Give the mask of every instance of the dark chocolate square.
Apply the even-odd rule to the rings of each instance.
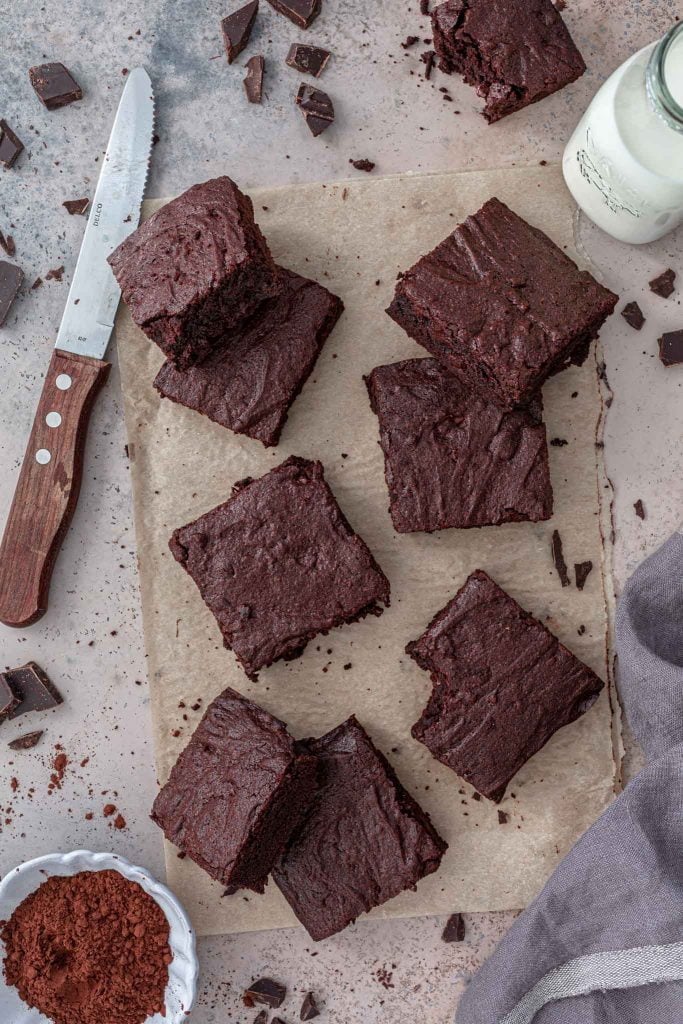
[[[231,889],[246,888],[262,893],[272,866],[290,834],[302,818],[316,788],[317,760],[306,751],[300,751],[282,722],[232,689],[227,689],[212,702],[154,802],[151,818],[161,827],[167,839],[205,870],[209,875]]]
[[[324,478],[322,463],[291,457],[263,477],[234,485],[232,498],[195,521],[175,531],[170,542],[171,552],[196,582],[203,599],[216,618],[228,648],[232,649],[246,672],[252,679],[261,668],[278,660],[298,657],[312,638],[338,625],[354,622],[368,614],[381,614],[381,603],[389,605],[389,583],[362,539],[351,529]]]
[[[551,517],[553,504],[545,426],[542,421],[540,399],[527,409],[507,412],[467,389],[435,359],[414,359],[375,368],[366,380],[372,407],[378,416],[393,525],[399,533],[497,525],[508,522],[545,520]]]
[[[265,240],[254,220],[252,201],[227,177],[219,177],[195,186],[164,206],[137,229],[111,254],[109,260],[134,322],[154,341],[177,367],[182,369],[200,362],[223,340],[226,330],[240,324],[255,311],[262,302],[278,294],[281,289],[278,272]]]
[[[577,79],[585,72],[586,66],[563,20],[550,0],[448,0],[432,12],[433,39],[441,70],[447,73],[457,72],[487,101],[483,114],[489,122],[494,122],[555,92]]]
[[[393,770],[354,716],[327,734],[301,744],[319,760],[319,788],[305,818],[291,838],[273,870],[273,879],[314,941],[324,939],[342,930],[361,914],[377,907],[406,889],[414,889],[419,880],[437,870],[447,846],[435,830],[428,816],[404,789]]]
[[[431,751],[433,756],[456,772],[483,795],[498,803],[514,774],[562,727],[582,716],[596,700],[604,683],[568,650],[544,626],[525,611],[482,570],[473,573],[451,601],[434,618],[423,635],[405,648],[408,654],[429,673],[434,684],[433,694],[411,734]]]
[[[82,99],[83,94],[81,88],[69,70],[61,62],[49,62],[49,63],[29,68],[29,76],[31,84],[41,102],[49,111],[60,108]]]
[[[222,343],[201,365],[178,371],[169,360],[163,365],[153,384],[161,395],[206,415],[212,420],[238,433],[245,434],[271,447],[277,444],[289,410],[312,371],[321,349],[343,310],[343,302],[322,286],[282,268],[279,275],[284,291],[258,309],[246,325],[227,331]]]
[[[588,272],[580,270],[544,233],[530,225],[494,197],[400,278],[388,314],[470,388],[506,409],[529,403],[549,375],[564,367],[594,339],[607,316],[612,312],[619,297],[600,285]]]

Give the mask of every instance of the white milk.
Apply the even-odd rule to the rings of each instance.
[[[644,243],[661,237],[683,222],[683,28],[683,24],[674,27],[663,40],[645,47],[618,68],[599,90],[568,143],[563,160],[565,180],[577,203],[594,222],[617,239],[634,243]]]

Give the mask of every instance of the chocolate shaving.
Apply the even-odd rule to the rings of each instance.
[[[634,301],[627,304],[621,312],[622,316],[631,327],[640,332],[646,320],[637,302]]]
[[[465,924],[462,914],[458,913],[454,913],[448,919],[441,935],[442,941],[449,943],[454,942],[463,942],[466,933]]]
[[[424,76],[425,80],[430,80],[436,59],[436,55],[434,50],[429,50],[422,53],[421,59],[426,65]]]
[[[588,560],[580,563],[575,563],[574,568],[575,572],[576,586],[579,591],[583,590],[588,577],[593,569],[593,565],[592,561]]]
[[[558,530],[554,530],[552,536],[552,557],[561,582],[562,587],[570,586],[570,581],[568,573],[567,565],[564,558],[562,540]]]
[[[663,298],[668,298],[674,292],[676,275],[675,271],[670,268],[649,282],[649,288],[655,294]]]
[[[45,730],[38,730],[24,735],[13,740],[8,743],[9,748],[13,750],[26,750],[34,748],[40,740]]]

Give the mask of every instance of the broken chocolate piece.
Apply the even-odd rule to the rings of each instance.
[[[441,937],[443,941],[448,943],[453,942],[460,942],[464,940],[465,936],[465,923],[461,913],[455,913],[448,918]]]
[[[400,44],[403,49],[408,49],[414,45],[419,42],[419,37],[414,35],[409,35],[403,43]]]
[[[43,711],[54,708],[63,702],[63,698],[46,674],[35,662],[29,662],[25,665],[0,674],[0,679],[4,679],[19,700],[18,704],[8,715],[8,719],[14,719],[26,713],[37,711]]]
[[[0,261],[0,328],[4,323],[21,286],[23,279],[23,273],[20,268],[5,261]]]
[[[357,170],[368,172],[372,172],[376,166],[375,163],[367,159],[363,158],[364,159],[350,159],[349,162]]]
[[[659,358],[666,367],[683,363],[683,330],[676,331],[663,334],[658,340],[659,346]]]
[[[300,1012],[300,1021],[309,1021],[319,1016],[320,1014],[316,1001],[312,992],[308,992],[304,998]]]
[[[326,130],[334,121],[334,108],[331,100],[327,94],[311,86],[302,83],[297,94],[296,102],[300,107],[311,133],[316,137]]]
[[[558,530],[554,530],[552,537],[552,557],[561,582],[562,587],[570,586],[570,582],[566,563],[564,558],[563,551],[562,540]]]
[[[587,579],[593,569],[593,565],[592,561],[588,560],[574,565],[577,590],[581,591],[583,590]]]
[[[631,327],[640,332],[646,320],[637,302],[634,301],[627,304],[621,312],[622,316]]]
[[[30,82],[39,99],[48,110],[55,110],[71,103],[82,99],[82,90],[67,68],[60,62],[52,62],[30,68],[29,73]]]
[[[284,1001],[287,991],[285,986],[269,978],[262,978],[253,983],[244,993],[244,997],[249,999],[254,1003],[265,1005],[272,1009],[276,1009],[280,1007]]]
[[[434,50],[429,50],[424,52],[423,52],[420,59],[426,65],[424,77],[428,81],[431,77],[432,72],[436,59],[436,54]]]
[[[649,282],[650,290],[655,294],[663,298],[668,298],[674,292],[676,275],[675,271],[669,268],[659,276]]]
[[[302,73],[311,75],[318,78],[326,67],[331,55],[330,51],[320,47],[299,43],[293,43],[290,48],[286,61],[287,65]]]
[[[87,197],[80,199],[63,201],[62,205],[70,215],[83,215],[88,208],[90,201]]]
[[[246,95],[250,103],[255,103],[259,104],[262,102],[263,88],[263,81],[265,65],[264,57],[260,55],[256,55],[251,57],[247,62],[247,74],[243,83]]]
[[[17,695],[10,686],[5,674],[0,674],[0,722],[9,717],[12,712],[19,703],[19,699]]]
[[[54,280],[58,282],[62,281],[64,270],[63,264],[62,266],[48,270],[45,276],[45,280]]]
[[[5,236],[0,230],[0,246],[8,256],[13,257],[16,252],[16,246],[11,235]]]
[[[16,134],[12,130],[4,119],[0,119],[0,163],[7,169],[11,168],[24,148],[23,144]]]
[[[641,499],[638,499],[634,504],[634,509],[636,514],[641,520],[645,519],[646,515],[643,503]]]
[[[268,1014],[266,1010],[261,1010],[257,1015],[254,1020],[253,1024],[267,1024],[268,1018]]]
[[[229,65],[244,49],[249,41],[258,10],[259,0],[252,0],[249,3],[222,19],[221,24],[225,48]]]
[[[44,730],[38,730],[33,732],[26,734],[11,741],[8,745],[11,750],[26,750],[34,748],[40,740],[43,734]]]
[[[498,815],[498,824],[507,824],[509,819],[509,815],[505,812],[499,809],[497,813]]]
[[[322,0],[267,0],[278,13],[282,14],[301,28],[307,29],[320,12]]]

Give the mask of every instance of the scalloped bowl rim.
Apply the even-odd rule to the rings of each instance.
[[[137,882],[160,906],[170,925],[169,942],[174,959],[169,966],[169,979],[165,995],[167,1016],[153,1015],[144,1024],[182,1024],[188,1018],[196,997],[198,970],[195,934],[187,914],[175,895],[146,870],[115,854],[77,850],[67,854],[50,854],[27,861],[12,869],[0,881],[0,920],[7,919],[21,902],[51,876],[70,876],[84,871],[115,870],[128,879]],[[50,1020],[36,1009],[28,1007],[20,998],[15,988],[8,986],[0,969],[0,1020],[13,1024],[51,1024]],[[4,958],[4,945],[0,939],[0,960]]]

